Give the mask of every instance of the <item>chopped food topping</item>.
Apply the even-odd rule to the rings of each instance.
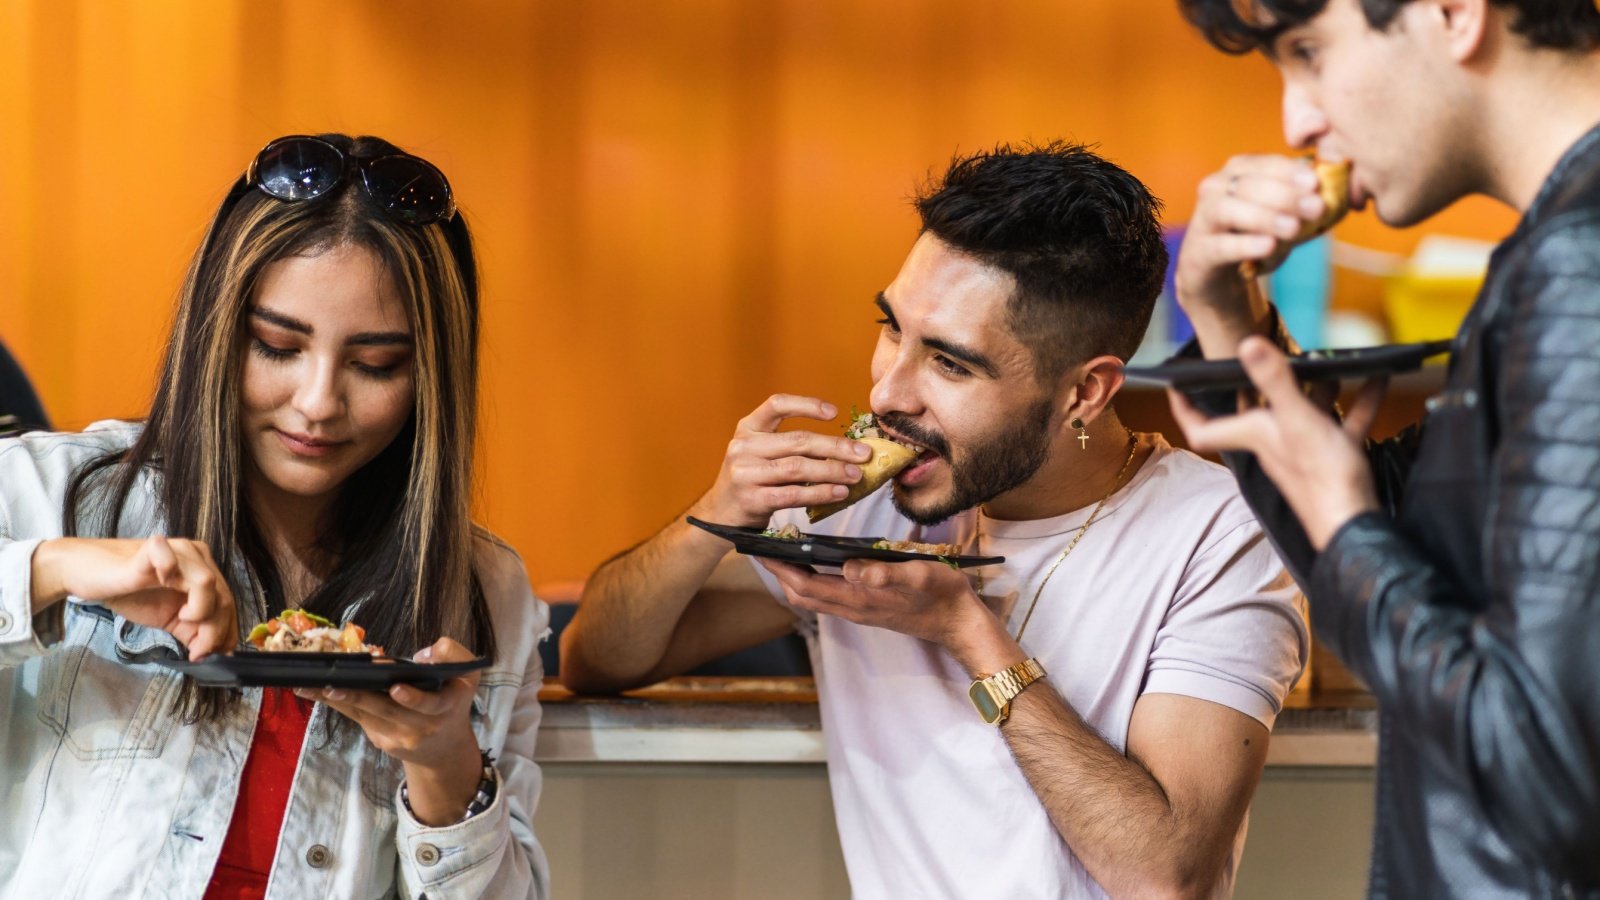
[[[873,544],[873,549],[920,554],[939,557],[946,557],[959,555],[961,548],[959,544],[943,543],[922,543],[906,541],[879,540]]]
[[[277,618],[254,626],[247,640],[259,650],[274,652],[363,653],[378,656],[384,656],[384,649],[364,643],[365,630],[352,622],[336,628],[329,620],[300,609],[284,610]]]

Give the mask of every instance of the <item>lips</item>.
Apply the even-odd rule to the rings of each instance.
[[[331,454],[345,443],[312,436],[273,429],[281,443],[292,453],[298,456],[310,458],[322,457]]]

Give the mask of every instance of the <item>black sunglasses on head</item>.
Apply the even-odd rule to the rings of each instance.
[[[290,202],[312,200],[328,193],[344,181],[352,167],[359,172],[364,191],[392,217],[410,224],[423,225],[452,219],[457,211],[449,183],[441,171],[423,159],[402,152],[375,157],[351,157],[330,142],[310,135],[280,137],[268,143],[252,161],[245,175],[246,183],[277,199]]]

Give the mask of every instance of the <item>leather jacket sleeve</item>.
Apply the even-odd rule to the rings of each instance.
[[[1600,883],[1600,695],[1600,344],[1600,215],[1592,210],[1550,221],[1518,275],[1495,393],[1499,432],[1486,475],[1485,533],[1480,545],[1488,604],[1481,612],[1451,599],[1459,593],[1438,567],[1383,514],[1366,514],[1346,524],[1313,563],[1308,585],[1316,631],[1371,688],[1386,713],[1406,723],[1407,739],[1431,766],[1455,775],[1501,834],[1529,860]]]

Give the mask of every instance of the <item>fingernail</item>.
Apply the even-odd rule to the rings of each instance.
[[[1299,211],[1305,216],[1310,217],[1320,215],[1323,210],[1324,203],[1319,195],[1310,195],[1300,199],[1298,206]]]
[[[324,698],[335,701],[341,701],[345,699],[345,692],[338,689],[329,688],[324,691]]]
[[[1316,189],[1319,185],[1319,181],[1313,169],[1307,167],[1300,170],[1295,173],[1295,182],[1298,186],[1309,189]]]
[[[425,662],[431,659],[433,654],[433,648],[431,647],[425,647],[418,651],[413,657],[414,661]]]
[[[821,408],[823,416],[831,419],[837,415],[837,409],[833,404],[824,402]]]
[[[1276,216],[1275,223],[1277,233],[1284,237],[1291,237],[1298,232],[1300,225],[1299,220],[1293,217],[1284,215]]]
[[[867,459],[871,456],[872,452],[871,448],[865,444],[857,443],[854,446],[854,452],[857,457],[863,460]]]
[[[841,499],[846,496],[848,492],[848,487],[841,485],[833,485],[831,492],[832,496],[837,499]]]
[[[847,464],[845,471],[847,477],[858,480],[862,473],[861,469],[857,466],[852,464]]]

